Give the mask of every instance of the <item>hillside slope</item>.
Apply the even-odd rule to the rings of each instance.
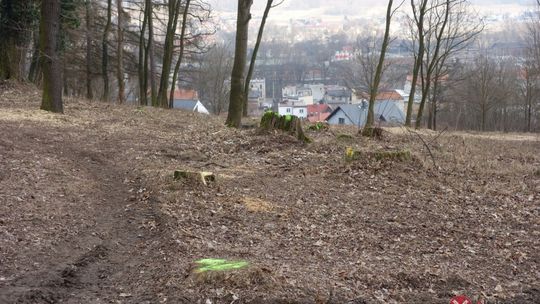
[[[32,88],[2,84],[0,96],[0,303],[415,303],[447,303],[454,294],[486,297],[493,303],[540,303],[540,140],[538,136],[448,134],[422,133],[430,145],[436,166],[416,135],[387,133],[384,141],[371,141],[354,136],[356,130],[335,128],[321,133],[308,132],[315,142],[306,146],[287,136],[258,134],[255,129],[235,130],[224,128],[222,119],[178,111],[68,100],[65,115],[54,115],[38,110],[39,94]],[[200,258],[224,258],[248,261],[249,268],[224,273],[196,274],[193,263]],[[347,146],[366,152],[409,149],[415,157],[410,161],[377,160],[367,157],[349,163],[343,159]],[[218,179],[207,186],[171,179],[174,169],[214,171]]]

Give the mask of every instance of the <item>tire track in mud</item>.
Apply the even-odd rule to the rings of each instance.
[[[83,139],[73,142],[67,141],[62,144],[44,145],[35,148],[42,154],[62,152],[61,161],[75,164],[78,173],[95,185],[85,199],[92,200],[93,214],[79,214],[81,221],[91,223],[72,240],[63,240],[57,246],[58,251],[66,252],[67,256],[59,257],[53,253],[42,256],[31,256],[31,262],[37,261],[42,265],[51,265],[34,272],[22,272],[5,284],[0,284],[0,303],[109,303],[117,301],[136,303],[143,303],[137,296],[139,284],[155,274],[142,272],[137,269],[148,269],[148,265],[155,263],[152,246],[164,235],[160,232],[159,218],[150,201],[144,204],[134,198],[129,189],[143,188],[137,178],[129,175],[127,168],[120,168],[114,161],[118,154],[114,145],[101,142],[97,138]],[[159,223],[154,231],[142,228],[143,223],[151,221]],[[144,297],[154,299],[158,296],[149,291]],[[124,184],[125,179],[135,180],[132,184]],[[47,133],[38,133],[46,142]],[[69,210],[75,214],[80,210]],[[70,176],[65,176],[67,183]]]

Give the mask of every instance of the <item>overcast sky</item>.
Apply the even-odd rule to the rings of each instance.
[[[286,22],[291,19],[326,18],[339,18],[345,16],[352,18],[373,18],[384,17],[387,1],[381,0],[284,0],[284,3],[278,7],[273,9],[268,20],[275,22]],[[534,0],[469,0],[473,9],[483,16],[499,16],[503,15],[512,16],[520,15],[526,10],[533,7]],[[236,10],[237,0],[205,0],[211,4],[217,14],[225,16],[230,19],[235,18]],[[252,11],[255,19],[260,18],[264,9],[266,2],[265,0],[254,0]],[[402,10],[407,11],[409,1],[406,0]],[[273,0],[277,3],[281,0]]]

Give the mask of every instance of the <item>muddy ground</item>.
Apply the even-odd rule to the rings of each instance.
[[[259,134],[256,129],[231,130],[223,127],[223,119],[179,111],[113,105],[67,99],[65,116],[38,111],[40,94],[31,87],[3,83],[0,87],[0,303],[447,303],[456,293],[484,299],[484,303],[540,303],[540,136],[523,134],[483,134],[422,132],[420,136],[401,129],[388,130],[382,142],[357,137],[355,128],[335,128],[321,132],[307,131],[314,143],[303,144],[284,134]],[[202,258],[224,258],[249,262],[249,267],[234,271],[196,274],[194,262]],[[206,186],[190,181],[173,181],[172,174],[177,169],[214,172],[218,179]],[[411,150],[412,160],[375,160],[374,151]],[[344,159],[348,146],[363,152],[363,157],[350,163]]]

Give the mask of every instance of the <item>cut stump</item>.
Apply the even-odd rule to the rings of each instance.
[[[260,129],[268,131],[276,130],[280,130],[295,136],[299,140],[305,142],[311,142],[311,139],[306,136],[303,131],[302,126],[301,119],[294,115],[280,115],[274,112],[268,111],[262,116],[260,124]]]
[[[176,170],[174,173],[174,179],[177,180],[190,180],[195,182],[200,183],[206,186],[210,182],[214,182],[216,178],[215,179],[215,175],[211,172],[197,172],[180,170]]]

